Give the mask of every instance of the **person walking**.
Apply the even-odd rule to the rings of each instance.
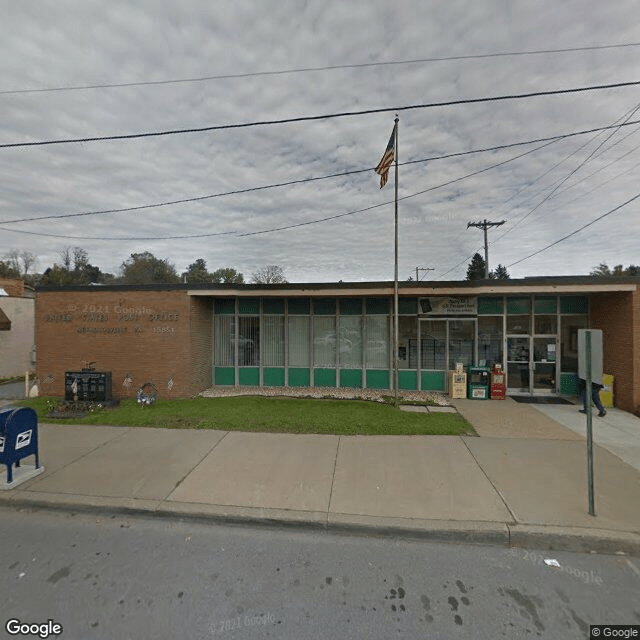
[[[591,410],[591,402],[592,400],[598,410],[598,417],[603,417],[606,415],[606,411],[600,399],[600,391],[603,387],[603,385],[597,382],[592,382],[591,397],[587,406],[586,381],[580,377],[579,382],[579,389],[583,407],[579,412],[587,414],[587,410]]]

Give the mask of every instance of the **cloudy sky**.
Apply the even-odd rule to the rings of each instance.
[[[639,81],[640,33],[636,1],[454,0],[257,2],[74,0],[23,2],[0,0],[0,144],[106,136],[217,126]],[[62,248],[79,246],[88,251],[90,262],[113,274],[131,253],[147,251],[173,262],[180,273],[197,258],[204,258],[210,270],[229,265],[248,275],[265,264],[280,264],[290,282],[387,280],[393,278],[393,171],[383,190],[372,168],[378,163],[392,131],[395,111],[134,139],[0,148],[0,257],[15,248],[38,255],[37,272],[59,261]],[[547,250],[522,260],[639,195],[640,123],[560,140],[444,158],[440,157],[640,120],[640,86],[578,93],[399,111],[399,161],[399,168],[400,278],[415,277],[416,266],[434,268],[420,277],[438,280],[463,279],[471,254],[483,250],[482,230],[466,227],[469,221],[507,221],[490,232],[490,263],[507,265],[512,277],[588,273],[596,264],[640,264],[640,198]],[[127,208],[135,210],[78,216],[72,214]],[[317,180],[251,191],[246,190],[313,178]],[[560,49],[584,50],[533,54],[528,52]]]

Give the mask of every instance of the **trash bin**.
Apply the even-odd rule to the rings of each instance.
[[[602,403],[605,408],[612,408],[614,405],[613,387],[614,381],[614,376],[607,374],[603,374],[603,388],[600,393],[600,398]]]
[[[20,460],[31,455],[35,455],[35,468],[39,470],[38,443],[38,432],[37,415],[34,409],[26,407],[5,407],[0,410],[0,463],[7,466],[7,484],[13,483],[13,465],[20,468]]]

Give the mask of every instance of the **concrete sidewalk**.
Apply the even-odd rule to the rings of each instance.
[[[479,437],[437,436],[333,436],[40,424],[40,450],[44,473],[11,490],[0,492],[0,504],[31,505],[204,518],[221,522],[294,524],[333,530],[422,537],[431,539],[640,554],[640,472],[600,445],[595,448],[596,517],[588,515],[585,439],[529,404],[469,401],[466,407],[455,401],[462,414],[492,410],[503,413],[503,432]],[[529,423],[535,437],[524,437]]]

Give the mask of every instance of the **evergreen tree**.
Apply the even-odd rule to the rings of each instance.
[[[484,279],[485,275],[485,261],[480,253],[475,253],[471,261],[468,266],[466,278],[468,280],[479,280]]]

